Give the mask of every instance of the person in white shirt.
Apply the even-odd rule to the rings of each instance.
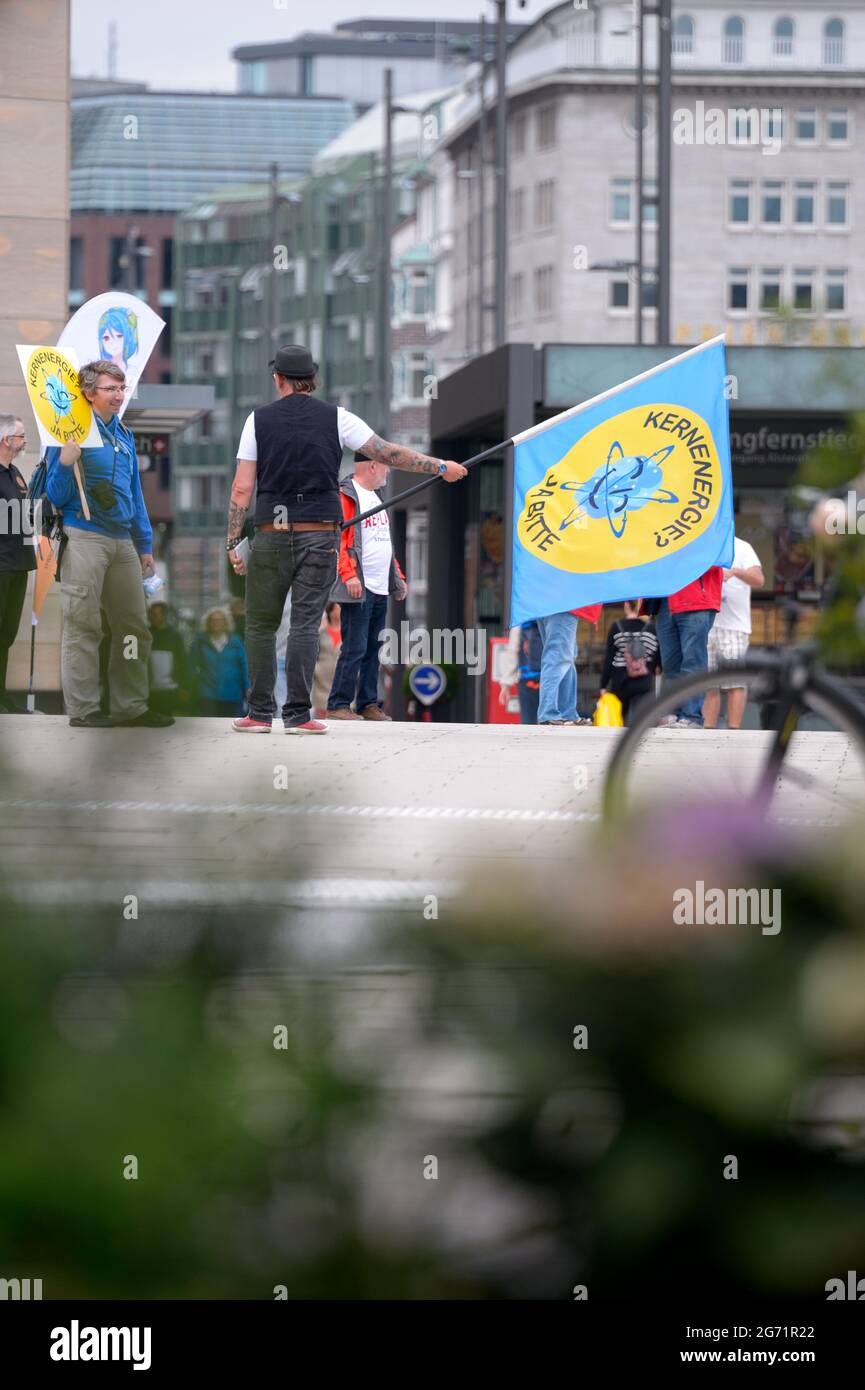
[[[327,719],[388,721],[378,699],[380,632],[386,620],[389,593],[401,602],[407,595],[406,579],[393,552],[388,511],[382,510],[358,524],[346,526],[342,533],[337,580],[330,597],[341,605],[341,647],[327,706]],[[377,490],[384,487],[390,470],[384,463],[373,461],[357,462],[353,475],[342,483],[340,491],[344,522],[348,522],[382,504]]]
[[[721,607],[709,634],[708,649],[709,671],[716,671],[720,662],[743,659],[748,649],[751,631],[751,590],[763,587],[764,577],[758,556],[749,542],[735,537],[733,566],[724,570]],[[703,704],[704,728],[716,728],[720,712],[721,690],[727,693],[727,724],[730,729],[740,729],[747,701],[747,687],[727,679],[719,681],[719,687],[709,690]]]

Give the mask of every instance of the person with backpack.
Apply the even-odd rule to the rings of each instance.
[[[608,690],[621,701],[623,722],[627,725],[629,710],[636,701],[651,693],[660,663],[659,643],[653,619],[646,620],[639,616],[640,600],[630,600],[624,602],[624,617],[611,625],[608,635],[599,695],[603,696]]]

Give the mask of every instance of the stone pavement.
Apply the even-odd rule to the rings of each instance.
[[[278,723],[270,736],[239,736],[223,721],[184,718],[169,730],[72,730],[61,716],[0,716],[0,860],[23,894],[62,901],[72,893],[112,897],[145,889],[150,898],[169,903],[262,899],[346,907],[417,900],[424,891],[453,891],[463,880],[521,858],[552,865],[572,855],[576,843],[597,828],[605,765],[620,732],[605,729],[396,723],[334,724],[326,737],[285,738]],[[655,730],[648,743],[638,779],[651,797],[692,798],[698,794],[742,797],[752,784],[771,736],[762,732]],[[820,833],[865,803],[865,780],[859,755],[841,733],[797,733],[791,763],[812,780],[807,787],[785,780],[777,802],[777,816]]]

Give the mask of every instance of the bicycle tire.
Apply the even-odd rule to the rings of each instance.
[[[637,749],[647,733],[656,727],[659,719],[677,708],[688,698],[717,687],[719,678],[732,674],[741,675],[741,684],[762,690],[762,700],[779,695],[781,665],[771,657],[756,655],[740,663],[729,663],[714,672],[702,671],[670,681],[658,695],[636,708],[634,721],[619,740],[608,765],[603,793],[602,816],[605,822],[618,821],[626,811],[628,775]],[[838,725],[856,742],[865,759],[865,710],[836,679],[820,671],[809,671],[807,680],[796,696],[800,713],[809,710]]]

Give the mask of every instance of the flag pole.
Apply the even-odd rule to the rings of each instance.
[[[353,517],[350,521],[343,521],[340,529],[344,530],[382,511],[438,482],[443,482],[442,475],[437,474],[426,478],[392,498],[369,510]],[[476,464],[501,452],[513,444],[513,439],[508,439],[466,460],[463,465],[468,469]]]

